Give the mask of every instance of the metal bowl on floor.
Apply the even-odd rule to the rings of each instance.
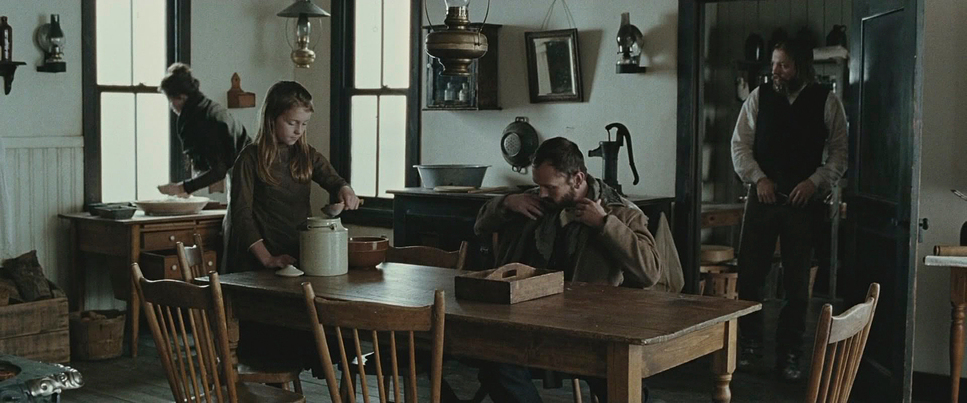
[[[418,170],[420,176],[423,188],[431,189],[440,186],[471,186],[477,188],[481,186],[486,172],[490,165],[441,164],[432,164],[430,165],[414,165]]]

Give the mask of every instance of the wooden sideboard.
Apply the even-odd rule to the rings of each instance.
[[[484,269],[493,267],[492,242],[489,236],[481,237],[474,234],[473,228],[478,212],[486,201],[507,193],[444,193],[422,188],[408,188],[401,190],[390,190],[394,197],[393,233],[395,246],[427,245],[449,250],[457,250],[462,241],[468,241],[469,245],[467,263],[469,269]],[[670,219],[673,197],[631,196],[627,197],[640,208],[649,218],[649,228],[653,233],[657,227],[659,217],[662,212]]]
[[[72,311],[83,310],[84,306],[87,258],[95,256],[105,258],[103,266],[109,271],[115,297],[127,301],[128,320],[131,333],[131,355],[137,356],[137,348],[140,306],[130,279],[130,265],[139,261],[142,252],[173,250],[177,241],[189,245],[194,244],[193,234],[198,233],[207,249],[220,251],[222,247],[222,222],[226,210],[205,210],[197,214],[174,216],[145,216],[140,210],[132,219],[116,220],[102,218],[85,213],[60,214],[59,216],[71,221],[72,256],[71,283],[69,298]]]

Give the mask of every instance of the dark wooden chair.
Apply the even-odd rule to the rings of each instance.
[[[878,300],[880,285],[876,283],[871,283],[865,302],[854,306],[840,315],[832,316],[832,306],[828,304],[823,305],[817,327],[810,376],[807,389],[806,403],[846,403],[856,376],[869,333]]]
[[[380,402],[386,403],[390,401],[399,402],[403,388],[406,393],[405,402],[417,402],[417,355],[415,337],[416,332],[428,334],[431,346],[430,371],[430,402],[437,403],[441,402],[441,392],[445,307],[444,291],[436,290],[433,305],[421,307],[403,307],[367,302],[339,301],[327,300],[316,296],[310,283],[304,282],[303,287],[310,326],[314,334],[332,401],[339,403],[356,401],[355,382],[345,377],[341,388],[337,381],[333,363],[337,361],[343,374],[351,374],[350,365],[356,365],[355,373],[364,373],[365,361],[363,357],[361,333],[370,340],[375,351],[369,359],[374,362],[376,382]],[[338,343],[339,357],[331,357],[329,344],[334,336]],[[360,377],[360,386],[365,402],[369,401],[366,377]],[[401,369],[405,369],[406,388],[400,386]],[[355,351],[355,361],[347,358],[347,351]],[[404,344],[403,351],[397,348],[397,344]],[[390,350],[381,352],[387,345]]]
[[[298,365],[285,365],[285,363],[267,362],[256,361],[247,357],[239,360],[237,368],[237,377],[240,382],[271,384],[277,384],[288,390],[293,390],[298,393],[302,393],[302,385],[299,377],[302,370]],[[205,275],[209,272],[216,270],[214,261],[205,261],[203,245],[199,234],[194,234],[195,246],[185,246],[180,242],[176,242],[176,251],[183,279],[189,283],[194,283],[194,279]]]
[[[230,354],[224,301],[217,273],[211,272],[211,285],[201,286],[174,280],[162,280],[152,281],[145,279],[138,264],[134,263],[131,267],[132,275],[138,295],[143,304],[144,313],[156,345],[160,359],[174,397],[177,402],[279,402],[305,402],[305,398],[300,394],[259,384],[247,384],[238,382],[236,371]]]
[[[468,245],[467,241],[463,241],[457,251],[447,251],[433,247],[425,246],[390,247],[386,253],[386,261],[391,262],[413,264],[438,267],[451,268],[462,270],[465,266]]]

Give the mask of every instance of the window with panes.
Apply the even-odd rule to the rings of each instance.
[[[176,44],[186,28],[179,15],[188,13],[186,0],[149,1],[135,0],[86,0],[83,6],[85,37],[94,37],[84,44],[85,84],[85,159],[87,167],[85,201],[115,202],[162,198],[157,186],[171,181],[183,163],[172,163],[172,156],[180,161],[180,142],[173,136],[172,117],[166,97],[157,89],[169,63],[179,59]]]
[[[385,200],[393,197],[386,190],[400,189],[413,184],[412,165],[418,162],[419,127],[420,35],[420,2],[393,0],[341,0],[333,2],[333,101],[332,160],[337,169],[348,178],[357,194],[362,197]],[[365,205],[380,206],[380,200]]]

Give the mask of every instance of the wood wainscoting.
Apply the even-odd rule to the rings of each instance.
[[[62,289],[69,289],[70,247],[69,222],[58,218],[57,214],[81,211],[83,203],[83,136],[66,136],[0,137],[0,147],[5,165],[2,170],[8,189],[12,211],[12,222],[0,225],[11,225],[12,249],[5,258],[10,257],[36,249],[39,260],[47,277]],[[88,292],[84,306],[94,309],[103,309],[123,307],[122,303],[113,299],[109,277],[105,276],[86,279]]]

